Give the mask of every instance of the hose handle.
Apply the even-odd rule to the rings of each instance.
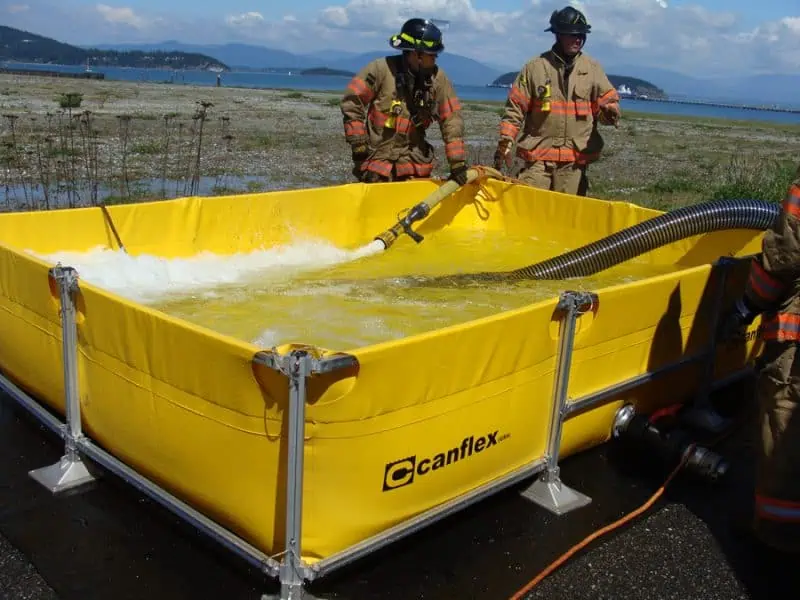
[[[417,243],[421,243],[424,238],[422,235],[415,231],[411,228],[410,223],[403,223],[403,228],[405,233],[410,237]]]

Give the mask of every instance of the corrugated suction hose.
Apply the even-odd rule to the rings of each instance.
[[[499,281],[533,279],[542,280],[589,276],[657,248],[694,235],[722,230],[744,229],[765,230],[770,227],[780,212],[780,206],[774,203],[751,199],[714,201],[683,207],[658,216],[576,249],[555,257],[511,271],[464,274],[428,279],[423,285],[466,283],[472,281]]]

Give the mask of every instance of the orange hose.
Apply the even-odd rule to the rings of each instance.
[[[593,541],[603,535],[616,529],[645,512],[662,496],[667,486],[685,465],[696,444],[691,444],[683,456],[681,461],[670,474],[662,485],[644,504],[616,521],[594,532],[573,546],[544,569],[527,584],[511,596],[510,600],[520,600],[550,574],[558,568],[572,556]]]
[[[603,535],[616,529],[645,512],[662,496],[667,486],[685,465],[696,444],[690,444],[681,461],[670,474],[660,488],[642,505],[630,513],[610,524],[592,533],[559,557],[543,570],[538,575],[522,588],[515,593],[509,600],[520,600],[545,578],[562,565],[571,557],[590,543]],[[744,420],[743,416],[738,423],[734,423],[729,429],[718,436],[709,443],[709,447],[715,446],[730,436]]]

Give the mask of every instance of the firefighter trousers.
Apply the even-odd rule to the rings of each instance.
[[[358,181],[365,183],[398,182],[407,181],[415,179],[415,175],[397,175],[397,163],[393,163],[391,170],[388,174],[384,175],[371,170],[362,169],[360,165],[354,167],[353,172]]]
[[[520,171],[517,178],[527,184],[537,188],[581,196],[586,196],[588,189],[588,180],[586,170],[586,165],[580,165],[576,163],[563,163],[547,161],[538,161],[534,162],[526,162]]]
[[[758,375],[757,388],[761,442],[756,467],[755,507],[754,524],[755,535],[764,543],[779,550],[800,552],[800,411],[797,406],[800,401],[800,353],[796,342],[769,341],[765,344],[762,360],[763,367]]]

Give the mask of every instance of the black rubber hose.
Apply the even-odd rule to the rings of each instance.
[[[675,464],[685,458],[687,470],[704,479],[714,482],[723,478],[729,470],[729,463],[723,456],[703,446],[692,446],[692,440],[686,431],[675,428],[668,430],[662,430],[650,421],[646,415],[635,415],[621,431],[621,440],[643,445],[656,455],[662,462]]]
[[[496,281],[534,279],[541,280],[588,276],[662,246],[699,234],[722,230],[743,229],[766,230],[772,225],[781,210],[777,203],[751,199],[713,201],[680,208],[658,216],[561,255],[511,271],[467,274],[433,278],[424,284],[446,283],[450,284],[474,281]]]

